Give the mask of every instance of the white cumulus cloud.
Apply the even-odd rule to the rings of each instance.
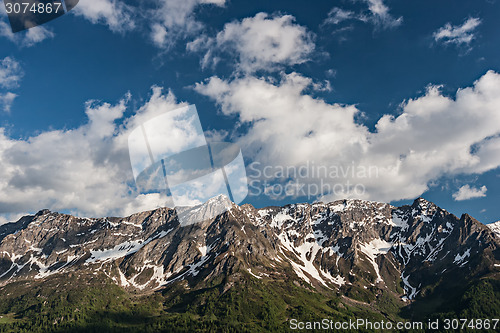
[[[474,198],[486,197],[487,187],[485,186],[480,187],[482,188],[478,188],[470,187],[469,185],[465,185],[461,187],[460,187],[458,191],[455,193],[453,195],[454,200],[459,201],[468,200]]]
[[[249,73],[261,70],[275,70],[285,66],[290,66],[308,61],[315,48],[312,34],[304,27],[295,23],[295,18],[290,15],[278,15],[270,16],[265,13],[259,13],[252,17],[244,18],[243,20],[227,23],[222,31],[218,33],[215,39],[202,36],[188,44],[188,50],[197,51],[207,48],[208,52],[202,62],[205,67],[216,54],[223,52],[234,53],[238,58],[237,66],[239,70]]]
[[[39,26],[32,28],[26,31],[20,32],[14,34],[11,29],[9,25],[6,21],[2,20],[0,22],[0,36],[6,38],[12,42],[22,47],[30,47],[36,44],[41,42],[46,39],[55,37],[55,35],[52,31],[43,26]]]

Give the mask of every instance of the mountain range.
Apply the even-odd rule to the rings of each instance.
[[[427,320],[431,318],[498,318],[500,314],[500,221],[486,226],[465,213],[459,218],[425,199],[419,198],[410,205],[397,207],[384,203],[352,199],[326,203],[298,204],[257,209],[250,205],[237,206],[224,196],[219,196],[194,209],[194,213],[228,207],[227,211],[214,218],[190,225],[180,225],[174,208],[161,208],[124,217],[84,218],[44,210],[0,227],[0,331],[109,331],[287,331],[290,319],[307,320],[365,318],[390,321]]]

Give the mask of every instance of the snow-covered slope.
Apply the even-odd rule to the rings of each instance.
[[[487,224],[487,225],[494,233],[500,237],[500,221],[496,221],[498,222]]]

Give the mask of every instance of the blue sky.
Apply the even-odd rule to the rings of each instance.
[[[2,3],[0,18],[0,208],[3,222],[45,208],[87,216],[122,215],[153,207],[160,199],[136,194],[125,141],[133,126],[155,112],[195,103],[207,140],[238,142],[247,165],[247,176],[254,186],[246,201],[259,207],[300,201],[329,200],[352,197],[403,204],[421,196],[458,215],[465,211],[485,223],[499,220],[500,167],[500,4],[496,1],[392,1],[388,0],[302,1],[149,0],[145,1],[81,0],[74,10],[60,18],[26,32],[11,34]],[[377,173],[327,177],[276,175],[280,167],[290,170],[332,168],[347,171],[375,168]],[[314,191],[316,185],[330,187],[340,183],[343,191]],[[273,177],[261,177],[267,165]],[[344,184],[359,185],[356,194]],[[293,191],[304,185],[309,191]]]

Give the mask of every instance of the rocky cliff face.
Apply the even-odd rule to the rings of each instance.
[[[0,226],[0,284],[4,285],[18,280],[43,279],[56,274],[104,273],[123,288],[147,293],[180,280],[189,289],[225,276],[227,289],[243,278],[266,280],[294,279],[297,285],[327,291],[333,290],[346,294],[385,290],[405,301],[411,300],[428,288],[448,279],[470,279],[500,272],[499,237],[489,228],[467,215],[458,218],[430,202],[419,198],[410,206],[395,207],[384,203],[356,200],[346,200],[329,203],[301,204],[257,209],[249,205],[238,206],[232,203],[229,210],[213,219],[187,226],[180,226],[174,209],[164,208],[141,213],[124,218],[80,218],[44,210],[33,216],[22,217],[18,222]],[[215,197],[198,210],[213,209],[227,198]]]

